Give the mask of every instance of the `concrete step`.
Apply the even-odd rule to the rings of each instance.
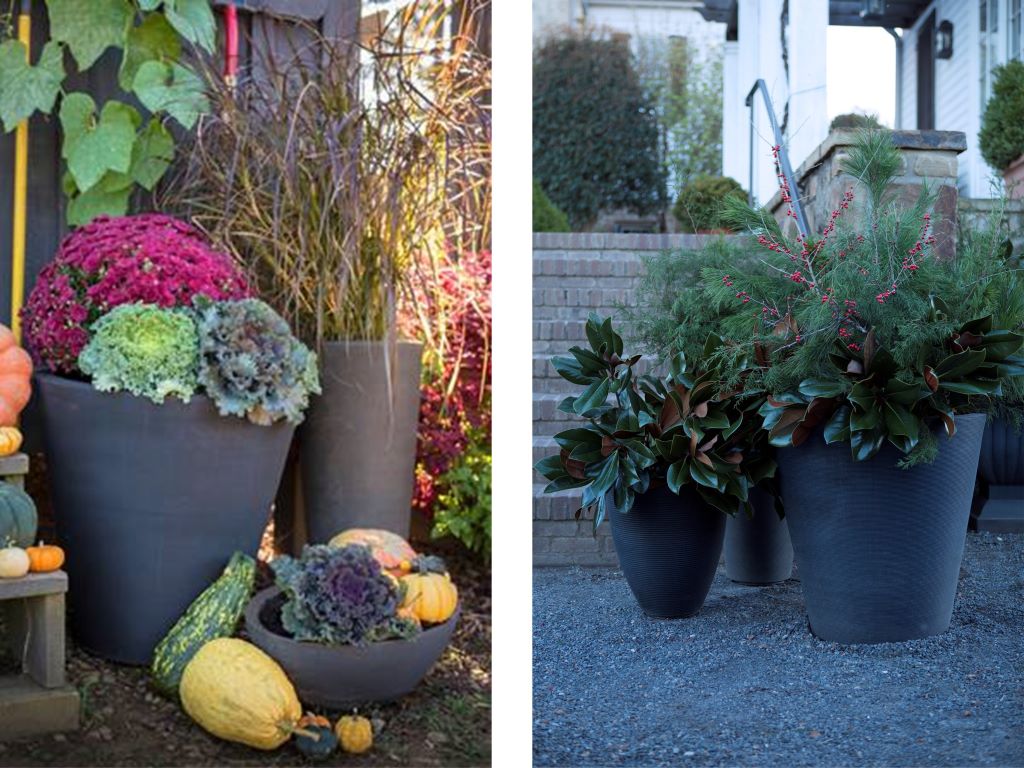
[[[569,428],[580,421],[579,417],[558,410],[558,406],[567,395],[557,392],[535,392],[533,396],[533,435],[538,436],[549,436]]]
[[[634,285],[627,288],[609,288],[601,286],[590,288],[559,285],[552,287],[536,287],[533,291],[533,320],[585,320],[592,311],[603,317],[619,318],[621,314],[620,307],[631,307],[636,305],[637,301]]]

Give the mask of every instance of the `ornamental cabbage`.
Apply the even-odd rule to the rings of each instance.
[[[281,624],[296,640],[330,644],[361,645],[395,637],[409,637],[419,629],[413,621],[396,616],[401,600],[400,583],[383,571],[369,548],[360,544],[352,544],[342,547],[323,545],[306,545],[299,559],[281,555],[272,562],[277,584],[288,598],[281,610]]]
[[[168,396],[177,396],[187,403],[197,387],[198,337],[195,322],[187,312],[140,303],[120,305],[99,319],[90,329],[91,339],[78,357],[78,368],[91,377],[94,389],[105,392],[127,391],[137,396],[146,397],[159,404]]]
[[[257,424],[268,425],[282,418],[296,424],[302,421],[311,393],[320,394],[316,355],[292,335],[286,321],[259,299],[216,302],[198,296],[195,302],[200,342],[199,380],[222,414],[244,417]]]

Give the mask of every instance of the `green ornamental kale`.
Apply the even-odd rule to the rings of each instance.
[[[307,545],[299,559],[281,555],[272,564],[278,585],[288,598],[281,611],[282,625],[296,640],[329,644],[360,645],[397,637],[408,637],[416,633],[418,627],[414,622],[396,617],[402,596],[399,583],[383,571],[369,549],[359,543],[341,547],[322,545]]]
[[[294,337],[286,321],[265,303],[257,299],[212,302],[204,297],[195,299],[200,349],[199,380],[222,414],[244,417],[257,424],[268,425],[283,418],[296,424],[301,422],[311,394],[320,394],[316,355]]]
[[[118,306],[97,320],[91,328],[92,338],[80,354],[78,362],[80,370],[91,377],[94,389],[105,392],[127,391],[137,396],[146,397],[159,404],[168,396],[177,396],[187,403],[197,387],[198,337],[195,322],[186,312],[141,303]]]

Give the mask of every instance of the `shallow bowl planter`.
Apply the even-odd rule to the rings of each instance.
[[[58,536],[67,553],[69,617],[71,630],[80,645],[101,657],[129,664],[149,664],[154,647],[189,605],[221,572],[234,550],[256,555],[270,511],[294,428],[283,421],[266,428],[235,417],[221,417],[210,400],[197,394],[187,404],[172,398],[161,405],[124,393],[100,393],[87,383],[46,374],[35,375],[42,408],[50,484]]]
[[[422,681],[448,645],[458,619],[460,608],[445,622],[426,629],[412,639],[383,641],[365,646],[333,646],[297,641],[270,629],[271,615],[279,610],[285,598],[278,587],[272,587],[257,593],[245,610],[246,630],[251,640],[279,663],[295,687],[303,704],[335,709],[345,709],[361,704],[396,700],[409,693]]]
[[[987,424],[982,443],[978,473],[987,486],[987,498],[976,521],[978,530],[1011,533],[1024,533],[1024,430],[1016,432],[1010,422],[1003,419],[995,419]]]
[[[773,497],[765,491],[755,488],[749,494],[754,516],[750,517],[743,511],[727,519],[724,546],[726,574],[733,582],[751,585],[767,585],[785,581],[791,577],[793,564],[793,548],[786,521],[777,515]]]
[[[939,451],[935,462],[904,470],[895,466],[902,455],[888,443],[872,460],[854,462],[848,443],[825,444],[819,431],[798,448],[780,449],[777,453],[781,489],[811,630],[819,638],[845,643],[897,642],[939,634],[949,627],[967,529],[985,417],[977,414],[956,417],[957,432],[951,440],[937,433]]]
[[[616,509],[611,494],[606,501],[616,553],[630,589],[646,614],[657,618],[684,618],[699,612],[710,589],[722,551],[726,515],[704,502],[692,486],[684,485],[678,496],[663,485],[636,497],[632,509],[624,515]]]

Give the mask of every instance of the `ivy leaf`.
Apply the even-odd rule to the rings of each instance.
[[[171,25],[188,41],[201,47],[211,54],[215,51],[215,41],[216,23],[208,1],[204,0],[166,0],[164,4],[164,12]]]
[[[64,76],[63,58],[60,45],[49,41],[44,47],[36,66],[28,65],[24,43],[16,40],[10,40],[0,45],[0,121],[7,132],[12,131],[19,122],[29,117],[36,111],[47,113],[51,111],[61,87]]]
[[[129,200],[132,189],[131,185],[118,189],[108,189],[108,186],[119,186],[115,181],[108,185],[105,179],[85,192],[80,193],[69,198],[67,209],[67,223],[71,226],[80,226],[88,223],[94,218],[100,215],[122,216],[127,213]]]
[[[162,13],[151,13],[146,15],[141,24],[130,28],[124,42],[124,53],[118,75],[120,85],[123,90],[130,91],[140,66],[147,61],[175,62],[179,59],[181,52],[181,39]]]
[[[147,61],[140,66],[132,84],[132,89],[144,106],[152,112],[165,111],[186,129],[191,129],[200,114],[207,111],[209,106],[201,79],[188,69],[178,64],[169,65],[163,62]]]
[[[83,93],[74,93],[64,98],[60,113],[60,120],[64,135],[62,154],[78,189],[82,192],[88,192],[109,170],[127,174],[130,168],[137,127],[142,120],[136,110],[128,105],[117,101],[109,101],[103,106],[98,122],[95,118],[95,104],[91,97]]]
[[[175,146],[173,136],[160,121],[153,118],[139,135],[133,147],[130,174],[132,180],[150,192],[166,171],[174,157]]]
[[[126,0],[46,0],[52,39],[68,45],[81,72],[92,66],[108,47],[122,46],[127,28],[133,18],[133,6]]]

